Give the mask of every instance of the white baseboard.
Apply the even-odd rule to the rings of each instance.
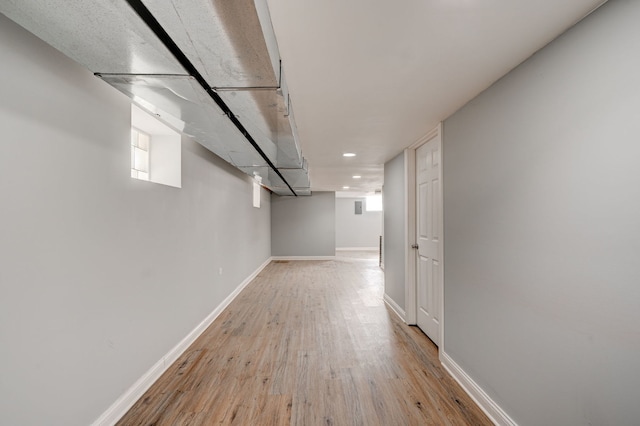
[[[517,426],[516,422],[512,420],[504,410],[487,395],[484,391],[450,356],[443,351],[440,351],[440,361],[443,366],[465,391],[476,403],[495,425],[502,426]]]
[[[107,426],[115,425],[134,404],[149,388],[184,352],[207,328],[256,276],[272,261],[270,257],[248,277],[226,298],[199,324],[184,338],[155,364],[126,391],[96,420],[92,424],[92,426]]]
[[[378,251],[380,247],[338,247],[337,246],[336,251]]]
[[[335,260],[335,256],[272,256],[271,260]]]
[[[407,322],[405,320],[405,311],[389,296],[385,293],[383,297],[384,301],[398,316],[403,322]]]

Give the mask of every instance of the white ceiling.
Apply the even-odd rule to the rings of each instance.
[[[303,154],[308,159],[312,189],[337,191],[348,185],[351,191],[369,191],[381,188],[383,180],[383,164],[409,146],[483,90],[600,5],[604,0],[406,0],[393,2],[386,0],[268,0],[273,23],[294,108]],[[342,158],[342,152],[356,152],[355,158]],[[353,179],[351,175],[362,175],[360,180]]]

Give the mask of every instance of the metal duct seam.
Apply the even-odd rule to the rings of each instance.
[[[185,69],[188,74],[192,76],[214,101],[247,140],[267,163],[269,166],[286,185],[294,196],[298,195],[291,185],[287,181],[278,169],[272,162],[223,100],[211,87],[200,73],[155,18],[144,4],[139,0],[127,0],[127,2],[136,13],[147,25],[151,30]]]

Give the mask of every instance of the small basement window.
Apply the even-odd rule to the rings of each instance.
[[[180,188],[181,184],[181,135],[177,132],[132,103],[131,112],[131,177],[137,179]]]
[[[258,208],[260,208],[261,200],[261,185],[262,179],[260,176],[256,175],[254,176],[253,187],[253,207]]]
[[[150,138],[148,134],[142,132],[135,128],[132,128],[131,133],[131,177],[136,179],[148,181],[149,179],[149,142]]]
[[[376,194],[374,195],[368,195],[366,198],[366,211],[383,211],[382,196],[381,194]]]

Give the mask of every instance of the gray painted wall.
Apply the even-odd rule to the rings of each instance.
[[[335,192],[313,192],[312,196],[282,196],[272,195],[271,208],[271,237],[272,241],[271,250],[273,256],[335,256]]]
[[[363,196],[362,198],[336,198],[335,220],[336,222],[336,248],[355,248],[360,247],[377,248],[379,245],[379,238],[382,232],[382,212],[378,211],[366,211],[366,200]],[[362,201],[363,210],[361,215],[355,215],[355,201]]]
[[[384,209],[384,238],[383,242],[385,283],[385,294],[391,298],[399,307],[406,310],[405,303],[405,248],[407,243],[405,233],[406,214],[405,201],[405,154],[401,153],[384,165],[384,187],[383,191]]]
[[[640,269],[637,262],[640,251],[640,140],[640,2],[633,0],[613,0],[494,85],[446,121],[444,126],[445,290],[445,350],[519,425],[633,425],[639,420],[638,387],[640,380]]]
[[[0,425],[87,425],[99,417],[116,399],[223,301],[236,287],[270,256],[270,204],[265,190],[262,209],[252,209],[252,181],[192,141],[184,140],[182,155],[182,190],[129,178],[130,101],[85,70],[0,15],[0,127],[3,133],[0,149],[0,367]]]

